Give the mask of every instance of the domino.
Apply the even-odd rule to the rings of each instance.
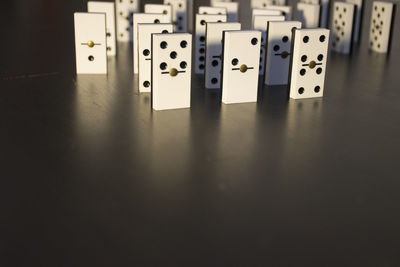
[[[317,5],[320,5],[320,16],[319,27],[323,28],[327,28],[328,26],[329,8],[330,4],[330,0],[301,0],[302,3]],[[359,0],[355,0],[357,1]]]
[[[102,2],[88,1],[88,12],[93,13],[105,13],[106,15],[106,37],[107,51],[107,55],[111,56],[115,56],[116,54],[116,41],[115,18],[115,4],[111,2]]]
[[[227,14],[227,10],[226,8],[218,7],[200,6],[198,12],[198,14],[202,14],[217,15],[225,15]]]
[[[282,15],[286,16],[285,17],[285,20],[291,20],[292,18],[292,8],[291,6],[277,5],[270,5],[266,8],[269,10],[276,10],[281,11]]]
[[[260,9],[252,9],[251,24],[253,27],[254,23],[254,17],[260,15],[277,16],[281,16],[282,14],[283,13],[279,10]]]
[[[222,100],[222,102],[226,104],[240,103],[253,102],[257,102],[258,82],[258,70],[260,54],[261,32],[257,31],[225,31],[224,36],[223,65]]]
[[[265,84],[268,85],[284,85],[288,83],[289,70],[290,64],[292,41],[292,31],[294,28],[299,29],[301,28],[301,23],[296,21],[269,21],[268,24],[266,36],[266,51]]]
[[[145,4],[144,7],[144,13],[163,14],[170,15],[170,18],[172,22],[172,7],[171,5],[155,4]]]
[[[222,56],[222,47],[223,33],[224,31],[241,30],[241,23],[210,23],[212,22],[206,24],[206,53],[205,76],[205,87],[208,88],[213,89],[221,88]]]
[[[361,28],[363,17],[364,9],[363,0],[346,0],[347,3],[353,4],[355,5],[356,13],[355,17],[353,41],[354,43],[358,43],[361,35]]]
[[[237,2],[233,2],[215,1],[211,1],[211,5],[214,7],[219,7],[226,8],[227,12],[227,22],[238,22],[239,18],[239,3]]]
[[[355,10],[355,5],[347,3],[341,2],[334,2],[334,8],[332,20],[332,36],[331,40],[332,46],[332,50],[340,53],[347,54],[351,53],[353,41],[355,13],[356,9]]]
[[[301,22],[304,28],[317,28],[319,25],[320,13],[320,9],[321,9],[320,5],[301,3],[297,3],[297,20]]]
[[[138,52],[139,58],[139,92],[143,93],[146,92],[151,92],[151,63],[152,51],[151,40],[152,34],[159,33],[173,33],[173,24],[138,24],[138,48],[139,54]]]
[[[188,24],[187,19],[187,0],[164,0],[164,4],[171,5],[172,7],[173,12],[172,19],[175,26],[174,31],[177,32],[186,32]]]
[[[372,5],[372,11],[370,29],[369,44],[369,48],[373,51],[381,53],[386,53],[390,52],[391,41],[393,33],[396,5],[392,3],[386,2],[375,1]]]
[[[195,74],[204,74],[205,66],[205,60],[206,38],[206,23],[211,22],[226,22],[228,16],[224,15],[206,15],[196,14],[196,22],[195,29],[196,33],[195,38]]]
[[[265,48],[267,43],[266,40],[266,32],[269,20],[270,21],[284,21],[286,17],[282,16],[271,16],[263,15],[265,16],[259,15],[261,16],[255,16],[254,19],[253,25],[253,29],[261,31],[262,35],[261,39],[260,60],[259,74],[264,76],[265,66]]]
[[[268,8],[268,6],[273,5],[286,5],[286,0],[251,0],[250,5],[251,8]]]
[[[74,13],[75,42],[76,64],[76,70],[77,74],[107,74],[107,65],[106,42],[106,17],[105,13]]]
[[[153,34],[152,39],[152,83],[152,106],[154,110],[162,110],[186,108],[190,108],[191,84],[191,75],[192,35],[187,33],[175,33],[173,34]]]
[[[323,96],[327,61],[327,55],[329,43],[329,37],[330,31],[327,29],[318,28],[316,29],[294,29],[292,39],[293,44],[291,61],[289,86],[290,90],[290,98],[297,99],[321,97]]]
[[[116,19],[117,31],[117,41],[123,42],[127,42],[132,41],[133,38],[132,33],[132,14],[138,12],[139,10],[139,0],[116,0],[115,2],[116,6],[117,20]]]
[[[133,65],[134,74],[138,74],[138,36],[137,25],[140,23],[171,23],[171,17],[167,14],[158,14],[140,13],[136,13],[134,14],[133,15]]]

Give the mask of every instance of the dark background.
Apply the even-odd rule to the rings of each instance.
[[[286,87],[260,87],[258,104],[221,105],[218,92],[205,90],[202,76],[193,76],[192,109],[157,112],[151,112],[149,94],[139,95],[132,73],[129,44],[119,43],[118,57],[109,59],[109,74],[105,76],[75,76],[73,12],[86,10],[84,1],[26,0],[8,0],[1,3],[0,119],[0,266],[400,266],[400,181],[399,171],[400,131],[399,16],[396,20],[392,53],[388,56],[369,52],[367,48],[371,0],[366,2],[362,42],[351,56],[330,53],[324,98],[298,101],[287,100]],[[248,1],[241,1],[244,26],[248,27]],[[196,6],[208,3],[196,0]]]

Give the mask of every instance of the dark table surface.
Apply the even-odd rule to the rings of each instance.
[[[132,74],[130,45],[119,43],[118,58],[110,58],[109,74],[105,76],[75,76],[73,11],[86,11],[84,1],[22,0],[6,1],[1,4],[0,115],[0,266],[400,266],[400,177],[399,173],[400,129],[400,54],[399,17],[395,24],[393,50],[389,57],[369,52],[367,48],[371,0],[367,1],[362,42],[351,56],[330,54],[324,98],[298,101],[287,100],[286,87],[260,87],[259,102],[255,104],[221,105],[218,92],[204,90],[203,76],[193,76],[192,109],[160,112],[151,112],[149,94],[139,94]],[[247,21],[248,8],[243,0],[241,18]],[[206,1],[195,1],[198,6]]]

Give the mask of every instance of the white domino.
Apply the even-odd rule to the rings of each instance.
[[[116,38],[115,15],[115,7],[114,3],[110,2],[106,2],[88,1],[88,12],[92,13],[105,13],[106,15],[106,33],[107,51],[107,55],[111,56],[115,56],[116,54]]]
[[[252,9],[251,24],[253,27],[254,23],[254,17],[257,16],[261,15],[272,16],[280,16],[282,15],[282,11],[278,10],[260,9]]]
[[[239,3],[237,2],[233,2],[215,1],[211,1],[211,5],[214,7],[219,7],[226,8],[227,12],[227,22],[237,22],[239,19]]]
[[[286,16],[285,17],[285,20],[291,20],[292,18],[292,8],[291,6],[277,5],[271,5],[266,8],[269,10],[276,10],[281,11],[282,15]]]
[[[286,5],[286,0],[251,0],[250,3],[250,7],[253,8],[268,8],[268,6],[273,5],[280,5],[282,6]]]
[[[226,15],[227,13],[227,9],[222,7],[214,7],[204,6],[200,6],[198,10],[198,14],[202,14],[217,15]]]
[[[173,24],[138,24],[138,48],[139,54],[138,52],[139,60],[139,92],[151,92],[151,63],[152,51],[151,40],[152,34],[159,33],[173,33]]]
[[[258,82],[258,71],[260,54],[261,32],[257,31],[226,31],[224,34],[223,70],[222,95],[222,102],[226,104],[253,102],[257,102]]]
[[[394,3],[386,2],[375,1],[372,5],[372,11],[370,28],[369,45],[370,49],[376,52],[382,53],[386,53],[390,51],[390,48],[393,31],[394,21],[394,17],[396,6]]]
[[[292,39],[292,31],[294,28],[301,29],[301,23],[296,21],[271,21],[268,23],[267,34],[266,60],[265,85],[283,85],[288,83],[289,70],[290,64],[291,55]]]
[[[145,4],[144,7],[144,13],[163,14],[169,14],[171,18],[170,18],[172,22],[172,7],[171,5],[155,4]]]
[[[335,2],[333,7],[332,28],[331,32],[332,32],[331,40],[332,46],[332,50],[341,53],[345,54],[349,54],[352,49],[354,30],[355,9],[355,5],[343,2]]]
[[[116,14],[117,20],[116,18],[117,30],[117,41],[126,42],[132,41],[133,36],[132,35],[132,25],[131,27],[132,19],[132,14],[138,12],[139,10],[139,0],[117,0],[115,1],[116,7]]]
[[[195,41],[195,74],[204,74],[205,68],[205,60],[206,38],[206,22],[226,22],[228,16],[224,15],[205,15],[197,14],[196,17],[195,32],[196,30]]]
[[[205,88],[221,88],[222,56],[222,47],[223,33],[224,31],[241,30],[241,23],[213,23],[209,22],[211,23],[207,23],[206,38],[206,53],[205,76]]]
[[[301,0],[302,3],[317,5],[320,5],[320,16],[319,27],[323,28],[327,28],[328,26],[328,20],[329,12],[330,0]],[[359,0],[355,0],[357,1]]]
[[[290,93],[290,98],[297,99],[320,97],[323,97],[327,60],[327,55],[329,43],[329,37],[330,31],[327,29],[318,28],[316,29],[295,29],[292,39],[293,47],[291,61],[291,67],[289,83]]]
[[[282,16],[276,16],[260,15],[256,15],[254,18],[253,25],[253,29],[261,31],[262,35],[261,39],[260,60],[259,74],[264,76],[265,68],[265,56],[266,38],[266,32],[269,20],[270,21],[284,21],[286,17]]]
[[[358,43],[359,40],[361,35],[361,27],[363,15],[364,7],[364,0],[346,0],[347,3],[350,3],[355,5],[356,12],[355,19],[353,42]]]
[[[77,74],[106,74],[107,72],[106,36],[106,15],[103,13],[74,13],[75,41],[76,65],[76,70]]]
[[[174,31],[177,32],[186,32],[187,30],[188,23],[187,18],[188,14],[187,9],[187,4],[188,4],[187,0],[164,0],[163,3],[172,6],[173,14],[172,19],[175,26]]]
[[[192,35],[187,33],[176,33],[174,34],[153,34],[152,39],[152,107],[156,110],[161,110],[185,108],[190,108],[191,82],[191,75]]]
[[[138,74],[138,38],[137,25],[140,23],[171,23],[171,17],[167,14],[160,14],[140,13],[136,13],[134,14],[133,15],[133,65],[134,74]]]
[[[320,13],[321,7],[320,5],[303,3],[299,2],[298,4],[297,2],[297,20],[301,22],[302,22],[303,29],[304,28],[315,28],[319,27]]]

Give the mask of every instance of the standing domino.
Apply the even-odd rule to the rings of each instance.
[[[188,24],[187,19],[187,0],[164,0],[164,4],[170,5],[172,6],[173,14],[172,19],[175,26],[174,31],[179,32],[186,32]]]
[[[260,54],[261,32],[257,31],[225,31],[224,36],[223,65],[222,101],[222,102],[226,104],[252,102],[257,102],[258,82],[258,70]]]
[[[222,58],[222,48],[223,32],[226,31],[237,30],[241,30],[241,23],[213,23],[209,22],[211,23],[207,23],[206,36],[206,50],[205,85],[206,88],[221,88]]]
[[[227,22],[237,22],[239,19],[239,14],[238,16],[239,8],[239,3],[237,2],[231,2],[215,1],[211,1],[211,5],[214,7],[219,7],[226,8],[227,12]]]
[[[196,21],[195,52],[195,74],[204,74],[205,64],[205,58],[206,40],[205,36],[206,32],[206,22],[226,22],[227,16],[225,15],[204,15],[196,14]]]
[[[355,6],[356,11],[356,15],[354,29],[354,36],[353,41],[357,44],[359,40],[361,35],[361,28],[363,17],[363,13],[364,9],[363,0],[346,0],[347,3],[354,4]]]
[[[320,13],[321,6],[319,5],[303,3],[297,3],[297,20],[301,22],[302,22],[302,26],[305,28],[315,28],[319,27]]]
[[[198,12],[198,14],[202,14],[217,15],[226,15],[227,13],[227,9],[222,7],[214,7],[204,6],[200,6]]]
[[[107,74],[106,36],[106,15],[103,13],[74,13],[75,39],[76,65],[76,70],[77,74]]]
[[[251,0],[250,5],[251,8],[268,8],[268,6],[273,5],[282,5],[282,6],[286,4],[286,0]]]
[[[329,37],[330,31],[326,29],[319,28],[315,29],[293,29],[293,42],[290,77],[290,98],[297,99],[319,97],[323,96],[325,78],[327,62],[327,55],[329,43]]]
[[[172,22],[172,7],[171,5],[153,4],[145,4],[144,9],[144,13],[162,14],[169,14],[171,18],[170,18]]]
[[[152,34],[157,33],[173,33],[173,24],[138,24],[138,48],[139,54],[138,52],[139,58],[139,92],[151,92],[151,63],[152,51],[151,40]]]
[[[270,21],[268,24],[266,41],[267,39],[266,56],[266,60],[265,85],[283,85],[288,83],[289,69],[290,65],[292,42],[292,29],[296,28],[299,29],[301,28],[301,23],[296,21]]]
[[[332,40],[331,38],[332,46],[332,50],[340,53],[347,54],[351,53],[353,41],[354,30],[355,10],[355,5],[347,3],[341,2],[334,2],[334,11],[332,19]]]
[[[171,23],[171,17],[167,14],[159,14],[139,13],[135,13],[137,14],[133,14],[133,65],[134,74],[138,74],[138,36],[137,25],[140,23]]]
[[[281,11],[282,15],[286,16],[285,17],[285,20],[291,20],[292,16],[292,8],[291,6],[275,5],[271,5],[267,7],[267,10],[276,10]]]
[[[88,1],[88,12],[99,13],[105,13],[106,15],[106,33],[107,51],[107,55],[111,56],[115,56],[116,54],[116,41],[115,18],[115,7],[114,3],[110,2],[102,2]]]
[[[190,108],[191,82],[191,51],[192,35],[185,33],[177,33],[173,34],[153,34],[152,39],[152,107],[156,110],[160,110],[186,108]]]
[[[253,29],[261,31],[262,35],[261,39],[260,60],[259,74],[264,76],[265,61],[265,57],[266,43],[267,45],[266,38],[266,32],[269,20],[270,21],[284,21],[286,17],[282,16],[265,16],[259,15],[261,16],[255,16],[254,19],[253,25]]]
[[[321,10],[320,11],[320,18],[319,27],[323,28],[327,28],[328,26],[328,20],[329,12],[330,0],[301,0],[302,3],[317,5],[320,5]],[[355,0],[357,1],[359,0]]]
[[[115,1],[116,5],[117,23],[117,41],[125,42],[132,41],[132,25],[131,27],[132,19],[132,14],[138,12],[139,10],[139,0],[119,0]]]
[[[386,53],[390,52],[391,38],[393,33],[394,23],[394,17],[396,6],[394,3],[374,1],[372,7],[372,12],[370,30],[370,39],[369,48],[375,52]]]
[[[282,15],[282,11],[278,10],[260,9],[252,9],[251,22],[252,27],[254,24],[254,17],[259,15],[276,16],[280,16]]]

